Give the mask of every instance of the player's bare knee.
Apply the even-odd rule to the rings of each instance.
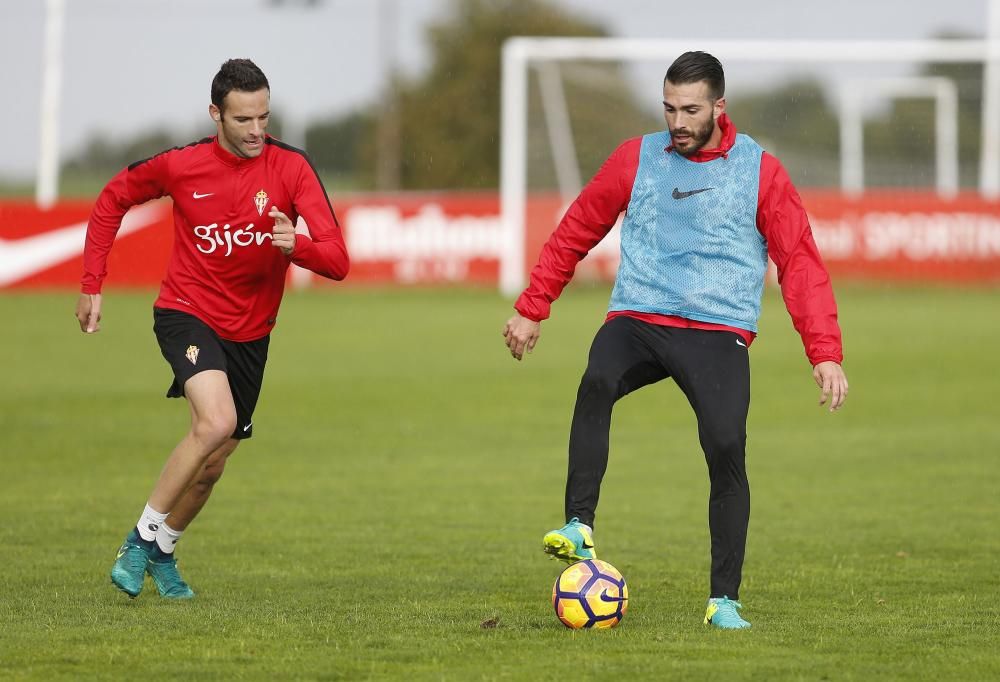
[[[236,416],[235,411],[225,411],[199,416],[192,425],[192,434],[198,440],[210,446],[213,450],[225,444],[232,435],[236,427]]]

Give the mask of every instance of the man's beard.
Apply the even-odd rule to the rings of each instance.
[[[675,145],[676,150],[685,157],[689,157],[701,149],[709,140],[715,128],[715,119],[709,118],[705,125],[696,129],[682,128],[670,131],[672,139],[678,134],[686,134],[690,136],[685,149],[680,149]]]

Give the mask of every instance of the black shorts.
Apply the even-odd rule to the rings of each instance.
[[[252,436],[252,417],[260,393],[269,344],[269,336],[249,342],[236,342],[222,339],[207,325],[196,317],[187,313],[170,309],[154,308],[154,322],[153,329],[163,355],[173,370],[174,380],[166,394],[168,398],[184,397],[184,384],[194,375],[206,370],[220,370],[226,373],[234,400],[237,418],[237,424],[232,438],[245,439]]]

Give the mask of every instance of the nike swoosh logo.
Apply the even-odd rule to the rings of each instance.
[[[582,544],[582,548],[585,549],[593,549],[594,547],[593,543],[589,543],[585,540]]]
[[[252,425],[252,421],[251,423],[244,426],[243,429],[244,432],[248,431],[251,427]]]
[[[83,221],[72,225],[29,237],[13,240],[0,239],[0,287],[19,281],[82,254],[85,242],[87,222]],[[123,219],[117,238],[140,230],[154,223],[162,214],[162,208],[156,204],[134,208]]]
[[[672,199],[678,200],[686,198],[696,194],[714,189],[715,188],[710,187],[704,188],[681,192],[676,186],[672,193]]]
[[[607,602],[621,602],[625,601],[625,597],[616,597],[608,595],[608,590],[604,589],[600,595],[600,600]]]
[[[736,341],[737,345],[739,345],[743,347],[747,347],[747,344],[740,339],[737,339]]]
[[[119,550],[117,554],[116,559],[121,558],[125,553],[125,549],[123,548]]]
[[[213,195],[215,193],[210,193],[200,194],[194,191],[192,195],[194,199],[198,199],[208,197]]]

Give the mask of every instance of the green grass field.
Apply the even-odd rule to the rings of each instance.
[[[519,364],[510,359],[500,334],[510,303],[486,291],[332,292],[288,295],[275,336],[253,439],[238,450],[212,500],[179,545],[180,567],[199,595],[192,603],[165,603],[152,587],[132,601],[111,587],[107,574],[121,539],[135,521],[167,454],[186,427],[187,408],[162,397],[170,379],[150,329],[152,292],[107,294],[103,332],[86,337],[75,327],[73,294],[1,295],[0,499],[0,678],[41,680],[184,676],[194,679],[678,679],[758,680],[993,679],[1000,677],[1000,417],[996,369],[1000,327],[1000,290],[840,288],[851,394],[845,410],[833,416],[822,410],[798,339],[775,292],[766,297],[761,335],[752,351],[753,387],[748,458],[754,501],[742,598],[752,631],[723,634],[701,625],[708,573],[707,478],[690,408],[670,381],[644,389],[618,403],[596,537],[600,556],[616,565],[630,582],[631,604],[623,625],[609,632],[570,632],[557,623],[548,596],[559,567],[540,552],[541,534],[561,523],[566,444],[573,400],[592,335],[603,319],[607,290],[572,288],[558,304],[535,353]]]

